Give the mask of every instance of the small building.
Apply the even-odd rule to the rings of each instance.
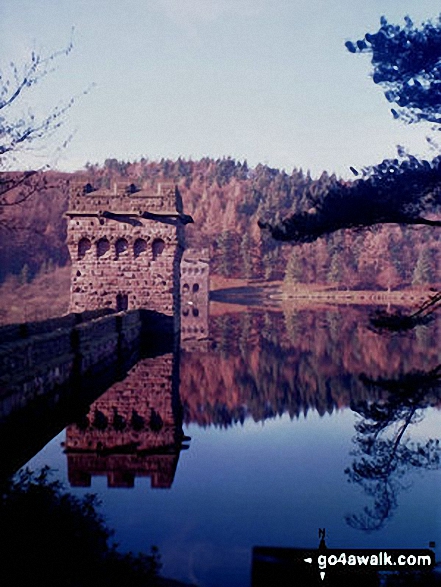
[[[194,342],[208,339],[208,328],[209,300],[209,253],[208,249],[186,249],[183,255],[181,266],[181,344],[186,340],[185,348],[191,348],[190,340]]]

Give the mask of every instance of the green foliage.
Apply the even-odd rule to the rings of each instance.
[[[327,281],[330,283],[338,283],[341,278],[341,267],[339,255],[335,252],[331,258],[331,262],[329,268],[327,276]]]
[[[433,254],[430,248],[423,248],[420,252],[413,274],[412,285],[421,285],[427,283],[434,283],[433,260]]]
[[[220,259],[219,264],[220,274],[225,277],[231,277],[233,272],[235,256],[234,256],[232,236],[228,231],[223,231],[218,235],[216,243]]]
[[[246,231],[242,238],[240,246],[240,250],[242,263],[243,273],[244,277],[248,279],[252,277],[252,249],[253,243],[248,233]]]
[[[381,26],[376,33],[367,33],[363,39],[353,42],[346,42],[346,48],[353,53],[370,53],[373,70],[373,81],[382,87],[388,102],[395,104],[397,109],[390,109],[395,118],[401,118],[410,123],[423,120],[438,124],[441,122],[441,94],[439,88],[441,73],[441,15],[436,21],[427,21],[418,29],[407,15],[404,26],[390,24],[385,17],[381,18]]]
[[[289,284],[299,283],[302,281],[303,271],[303,264],[302,257],[298,248],[293,247],[287,263],[284,281]]]

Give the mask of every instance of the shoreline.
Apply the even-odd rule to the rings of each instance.
[[[236,284],[229,286],[210,290],[210,302],[240,305],[289,305],[293,304],[306,305],[326,304],[335,305],[375,305],[416,306],[428,300],[435,292],[429,289],[383,290],[350,290],[332,289],[328,286],[304,287],[289,290],[280,282]]]

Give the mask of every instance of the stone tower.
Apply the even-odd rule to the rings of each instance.
[[[207,340],[209,335],[208,321],[209,307],[209,249],[186,249],[183,255],[181,265],[181,342],[182,348],[188,349],[200,347],[200,341]],[[193,344],[198,341],[197,345]]]
[[[191,217],[183,214],[179,193],[173,184],[159,184],[156,193],[137,188],[134,184],[126,185],[115,183],[112,189],[95,190],[92,185],[76,182],[71,183],[69,209],[66,213],[68,220],[68,245],[72,263],[70,312],[79,312],[101,308],[111,308],[119,311],[143,308],[157,311],[172,316],[179,317],[180,263],[184,244],[183,233],[185,224],[192,221]]]

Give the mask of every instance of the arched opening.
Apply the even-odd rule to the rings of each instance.
[[[106,417],[104,413],[97,409],[95,409],[94,416],[92,423],[93,424],[91,425],[99,430],[105,430],[108,424],[108,418]]]
[[[109,250],[110,248],[110,244],[107,238],[106,239],[105,237],[98,240],[96,245],[97,249],[97,257],[101,257],[106,254]]]
[[[147,244],[145,240],[141,238],[139,238],[135,240],[134,245],[134,257],[138,257],[147,251]]]
[[[188,293],[189,291],[189,286],[187,283],[183,285],[182,290],[183,293]]]
[[[194,317],[198,317],[199,316],[199,312],[198,308],[194,307],[193,306],[192,312]]]
[[[115,246],[116,258],[119,258],[122,254],[127,254],[128,246],[128,242],[125,238],[121,238],[116,241]]]
[[[131,183],[128,187],[127,185],[126,192],[128,194],[133,194],[139,191],[137,187],[134,183]]]
[[[78,259],[83,259],[91,247],[91,241],[87,238],[81,238],[78,244]]]
[[[163,252],[165,247],[165,243],[163,239],[158,238],[153,241],[152,246],[153,260],[156,260]]]
[[[150,428],[153,432],[158,433],[160,432],[163,427],[164,423],[162,418],[160,414],[153,409],[152,409],[150,417]]]
[[[200,288],[199,289],[199,285],[198,283],[194,283],[192,289],[193,293],[197,293],[198,292]]]
[[[119,312],[128,310],[128,295],[126,294],[118,293],[116,297],[116,310]]]

